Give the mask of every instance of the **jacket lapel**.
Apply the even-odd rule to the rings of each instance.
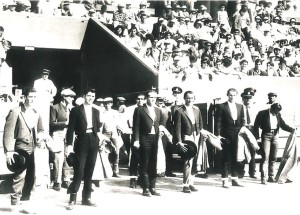
[[[31,130],[28,120],[23,113],[24,113],[25,109],[22,105],[20,108],[21,108],[20,113],[28,129],[31,131]]]
[[[144,105],[142,109],[143,109],[143,110],[152,121],[154,121],[154,120],[151,116],[149,111],[146,105]]]
[[[84,109],[84,105],[80,105],[82,106],[79,106],[79,109],[82,116],[87,123],[86,114]]]

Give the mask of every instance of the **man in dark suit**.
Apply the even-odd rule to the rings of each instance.
[[[289,132],[293,132],[294,130],[292,127],[288,126],[282,118],[280,112],[283,109],[279,103],[273,103],[269,109],[263,110],[259,112],[255,120],[254,127],[254,136],[259,140],[259,127],[262,131],[261,134],[263,153],[262,152],[261,171],[261,184],[267,184],[267,182],[275,182],[274,176],[275,172],[274,173],[275,163],[277,158],[277,154],[279,139],[278,135],[279,131],[279,128]],[[269,176],[268,181],[267,176]]]
[[[35,147],[38,146],[37,139],[37,133],[43,131],[42,121],[40,116],[33,107],[34,102],[35,103],[37,94],[35,89],[31,88],[24,92],[25,102],[18,107],[15,108],[10,111],[6,119],[6,122],[4,128],[3,141],[4,151],[6,155],[6,159],[9,164],[14,163],[14,154],[17,154],[16,150],[19,149],[26,151],[30,155],[29,157],[27,169],[19,173],[14,173],[12,187],[13,191],[11,195],[11,205],[15,206],[19,206],[20,200],[25,201],[30,200],[31,192],[34,185],[35,177],[34,150]]]
[[[200,109],[194,106],[193,105],[195,97],[193,91],[185,91],[184,96],[185,104],[175,111],[174,126],[174,134],[173,141],[181,150],[185,151],[187,150],[183,141],[188,140],[198,144],[200,132],[203,128],[203,124]],[[183,175],[183,193],[191,193],[191,191],[198,191],[193,185],[193,179],[196,172],[193,172],[193,158],[184,160]]]
[[[167,30],[167,29],[166,25],[163,24],[164,18],[160,17],[159,19],[158,17],[158,22],[153,24],[153,27],[152,34],[154,38],[155,39],[159,40],[162,39],[164,34]]]
[[[161,196],[155,189],[157,173],[156,169],[157,157],[158,135],[163,135],[163,133],[159,131],[159,125],[162,125],[162,112],[155,104],[157,96],[157,91],[152,90],[148,93],[147,102],[142,106],[140,106],[135,109],[133,117],[133,135],[132,140],[135,147],[139,147],[140,157],[140,174],[143,191],[143,196],[152,196],[150,195]]]
[[[57,104],[50,107],[50,132],[53,139],[60,146],[61,152],[53,152],[53,163],[54,181],[53,190],[60,191],[61,187],[68,188],[70,180],[70,175],[69,171],[70,167],[68,165],[66,161],[65,152],[65,146],[66,148],[65,142],[66,132],[69,120],[70,111],[73,107],[72,103],[76,94],[71,89],[67,88],[61,91],[62,100]],[[61,183],[62,179],[63,181],[62,185]]]
[[[221,104],[217,107],[216,118],[216,135],[225,138],[223,142],[222,159],[222,180],[224,188],[229,188],[229,184],[228,177],[231,172],[232,186],[242,186],[238,180],[238,173],[241,168],[242,164],[237,161],[237,144],[238,134],[241,128],[245,123],[243,107],[241,104],[237,104],[234,100],[238,92],[235,88],[231,88],[227,91],[228,101]]]
[[[92,177],[94,169],[98,151],[100,131],[101,126],[99,112],[96,108],[92,107],[93,102],[95,98],[95,89],[88,89],[83,96],[84,100],[84,104],[76,107],[71,110],[69,120],[66,137],[67,148],[66,150],[68,155],[74,150],[77,159],[73,167],[74,169],[74,174],[73,181],[70,185],[68,189],[68,193],[70,193],[70,200],[67,209],[72,210],[76,202],[77,193],[80,187],[82,179],[84,179],[84,184],[82,192],[82,204],[89,206],[96,206],[91,200],[92,184]],[[77,137],[74,142],[74,146],[73,148],[74,131]]]

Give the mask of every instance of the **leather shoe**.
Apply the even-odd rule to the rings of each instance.
[[[172,172],[166,172],[165,176],[166,175],[168,177],[177,177],[175,176],[177,175]]]
[[[92,199],[82,199],[82,205],[90,206],[94,207],[98,206],[93,202],[90,200]]]
[[[157,174],[157,177],[165,177],[166,176],[165,173],[161,173]]]
[[[257,179],[257,176],[253,175],[255,174],[250,174],[249,177],[255,179]]]
[[[59,183],[54,183],[53,188],[54,190],[59,191],[61,190],[61,187]]]
[[[75,201],[71,201],[67,204],[69,205],[65,208],[68,210],[73,210],[75,203],[76,205]]]
[[[150,193],[155,196],[161,196],[161,194],[154,189],[150,189]]]
[[[208,176],[205,172],[204,174],[198,174],[194,177],[203,178],[208,178]]]
[[[117,173],[113,173],[113,177],[120,178],[122,177]]]
[[[276,181],[273,177],[269,177],[267,181],[271,183],[275,183]]]
[[[232,180],[232,186],[243,187],[244,187],[240,182],[236,180]]]
[[[68,189],[69,186],[69,182],[68,181],[64,181],[61,186],[63,188]]]
[[[190,187],[186,186],[183,187],[183,192],[186,193],[191,193],[191,191]]]
[[[262,177],[264,178],[261,178],[261,183],[265,185],[267,185],[268,184],[266,178]]]
[[[192,185],[189,186],[189,187],[192,192],[197,192],[199,190],[197,188]]]
[[[222,183],[224,188],[229,188],[230,186],[229,187],[229,182],[226,180],[224,180],[223,183]]]
[[[150,193],[149,189],[144,189],[143,192],[143,196],[151,197],[151,193]]]
[[[130,181],[130,186],[128,187],[135,189],[137,184],[137,179],[135,178],[131,178]]]

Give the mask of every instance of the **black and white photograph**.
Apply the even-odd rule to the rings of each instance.
[[[300,1],[295,0],[48,0],[0,0],[0,215],[29,214],[117,214],[132,215],[169,214],[249,215],[258,214],[287,215],[300,213],[300,157],[299,140],[300,130]]]

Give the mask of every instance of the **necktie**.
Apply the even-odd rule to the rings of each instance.
[[[247,124],[248,126],[251,122],[249,111],[249,107],[246,107],[246,114],[247,120]]]

